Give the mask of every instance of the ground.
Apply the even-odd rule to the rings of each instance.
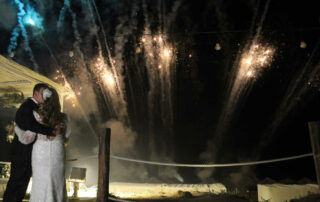
[[[212,195],[208,196],[198,197],[187,196],[182,198],[176,199],[168,199],[166,198],[160,199],[146,200],[148,199],[140,200],[131,200],[111,199],[108,201],[122,201],[126,202],[126,201],[145,202],[166,202],[164,201],[172,202],[177,201],[181,202],[188,201],[207,202],[211,201],[220,202],[249,202],[250,200],[236,196],[237,195],[227,194],[223,194],[219,195]],[[95,199],[69,199],[69,202],[94,202],[97,200]],[[2,202],[2,200],[0,200],[0,202]],[[25,200],[23,201],[27,201],[29,200]]]

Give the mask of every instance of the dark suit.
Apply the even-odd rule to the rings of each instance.
[[[32,174],[31,163],[31,155],[32,151],[33,143],[27,145],[20,143],[16,134],[12,143],[11,162],[11,171],[10,176],[5,193],[4,192],[3,202],[21,202],[25,195],[26,191],[30,178]],[[31,98],[28,98],[20,107],[16,112],[15,121],[18,126],[23,130],[28,130],[37,133],[44,134],[50,136],[54,135],[53,128],[42,125],[37,122],[33,114],[33,110],[38,106]]]

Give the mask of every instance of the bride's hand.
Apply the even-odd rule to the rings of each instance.
[[[51,141],[55,139],[58,134],[59,136],[61,132],[61,128],[59,124],[55,126],[55,136],[48,136],[49,140],[51,140]]]
[[[55,136],[59,135],[60,133],[61,135],[61,128],[60,124],[59,124],[55,126]]]

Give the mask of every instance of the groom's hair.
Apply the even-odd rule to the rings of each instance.
[[[33,89],[33,96],[36,90],[37,91],[38,91],[42,88],[48,88],[49,86],[47,84],[43,83],[39,83],[35,85]]]

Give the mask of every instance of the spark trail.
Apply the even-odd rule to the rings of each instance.
[[[25,23],[29,23],[33,26],[39,26],[40,30],[42,27],[42,19],[39,15],[34,9],[31,5],[27,4],[26,5],[19,0],[14,0],[15,5],[16,4],[18,8],[17,17],[18,21],[18,25],[13,29],[11,38],[10,39],[10,43],[8,49],[8,54],[10,55],[15,52],[14,51],[18,45],[17,40],[20,34],[19,35],[20,31],[23,38],[23,48],[25,49],[29,56],[33,64],[36,71],[40,70],[39,69],[39,66],[36,61],[32,50],[30,46],[28,33],[25,27]],[[25,2],[28,3],[28,1]],[[34,18],[31,17],[36,17]]]
[[[105,84],[106,87],[110,89],[110,87],[112,88],[114,93],[113,94],[109,94],[108,96],[116,105],[114,108],[114,110],[118,119],[125,122],[129,125],[130,125],[130,123],[127,112],[127,104],[125,94],[125,90],[122,75],[123,70],[122,67],[122,61],[121,63],[122,58],[121,57],[119,61],[120,65],[118,65],[116,60],[113,59],[109,46],[107,42],[106,34],[104,30],[104,28],[99,12],[95,3],[94,0],[91,0],[91,4],[93,5],[97,18],[99,22],[101,33],[102,33],[106,51],[107,53],[107,60],[106,62],[103,57],[99,59],[103,61],[99,61],[104,64],[104,67],[108,73],[109,83],[108,80]],[[106,75],[104,72],[101,76]],[[113,82],[111,82],[110,78],[112,78]],[[101,44],[100,41],[99,44]]]
[[[88,86],[90,85],[87,78],[88,72],[87,65],[85,61],[85,57],[81,49],[81,45],[82,41],[80,33],[77,26],[77,18],[76,13],[72,10],[71,5],[69,0],[64,0],[64,6],[61,8],[58,22],[57,23],[57,28],[58,32],[62,31],[63,22],[65,18],[65,13],[68,12],[70,13],[72,20],[72,25],[73,33],[75,40],[73,43],[73,47],[75,51],[79,57],[80,65],[81,68],[79,70],[80,73],[79,78],[77,82],[79,82]],[[87,122],[90,124],[85,114],[81,104],[77,98],[77,95],[74,95],[75,102],[79,107]],[[90,129],[93,131],[92,127],[90,125]],[[105,99],[105,95],[103,94],[103,95]]]
[[[67,10],[70,14],[72,19],[72,27],[75,40],[73,43],[73,47],[79,57],[80,64],[81,69],[79,69],[80,74],[79,81],[82,83],[86,83],[87,85],[87,77],[88,73],[87,66],[84,55],[81,50],[81,46],[80,46],[82,41],[81,36],[78,29],[77,24],[77,17],[75,13],[72,9],[69,0],[64,0],[64,5],[60,11],[59,20],[57,23],[57,28],[59,33],[60,32],[62,28],[64,17]]]
[[[263,13],[255,35],[252,40],[244,49],[242,53],[236,60],[232,71],[236,74],[231,78],[230,83],[230,87],[226,92],[230,92],[227,96],[227,103],[223,109],[222,113],[217,126],[216,136],[218,136],[217,139],[221,139],[218,137],[224,135],[225,130],[230,122],[238,104],[240,99],[246,96],[250,89],[254,83],[254,78],[257,78],[261,72],[263,68],[269,66],[273,56],[274,52],[274,48],[260,43],[258,41],[261,34],[261,30],[267,13],[270,1],[270,0],[266,3],[265,8]]]
[[[145,22],[145,26],[142,38],[141,39],[142,49],[143,49],[148,76],[149,85],[148,98],[149,133],[149,150],[155,152],[155,148],[159,147],[163,154],[172,156],[173,152],[172,140],[173,132],[173,101],[174,83],[176,70],[174,61],[176,57],[175,53],[175,49],[172,44],[169,43],[168,36],[162,33],[156,34],[152,34],[150,27],[149,17],[147,11],[147,5],[145,1],[143,1],[143,6]],[[158,8],[160,25],[157,27],[156,31],[160,32],[166,30],[168,26],[165,21],[164,1],[159,1]],[[159,124],[165,129],[170,142],[169,143],[156,144],[157,137],[155,127],[155,126]],[[171,18],[169,22],[173,22],[174,14],[168,14]],[[176,11],[180,4],[175,4],[174,10]],[[160,123],[157,118],[156,114],[160,114]],[[156,155],[153,157],[159,157],[156,153],[151,155]]]
[[[137,17],[138,7],[136,2],[132,1],[129,9],[127,9],[131,12],[127,14],[125,14],[119,17],[119,23],[116,27],[116,33],[114,38],[115,44],[114,51],[115,57],[114,57],[118,68],[118,72],[126,72],[126,76],[129,82],[131,82],[131,79],[128,73],[129,71],[127,67],[127,65],[124,65],[123,58],[123,50],[125,50],[125,47],[128,41],[130,36],[132,35],[135,30],[137,26]],[[130,94],[133,95],[133,92],[132,85],[129,84]],[[134,100],[135,99],[131,99],[133,104],[134,111],[136,111],[136,106]],[[129,117],[128,120],[130,122]],[[120,79],[123,80],[123,78]]]
[[[57,23],[57,28],[58,32],[60,32],[62,27],[62,25],[66,11],[67,11],[71,14],[72,20],[72,26],[75,39],[76,39],[73,45],[77,53],[79,54],[81,63],[84,69],[86,66],[84,56],[81,50],[80,45],[82,41],[81,38],[80,34],[77,27],[77,22],[76,15],[71,8],[70,1],[68,0],[64,0],[64,5],[60,11],[59,19]]]
[[[309,83],[310,83],[315,79],[317,74],[320,70],[319,51],[320,45],[320,41],[318,41],[314,49],[307,62],[304,66],[296,75],[292,80],[288,87],[287,91],[286,91],[282,101],[278,107],[271,123],[268,128],[266,133],[264,133],[260,139],[260,143],[258,149],[259,147],[261,151],[270,142],[276,131],[279,126],[293,109],[297,105],[299,100],[304,96],[306,92],[308,92],[309,87]]]
[[[59,84],[74,91],[76,90],[72,87],[70,80],[69,82],[67,78],[65,75],[62,70],[62,67],[60,66],[56,57],[53,53],[53,52],[44,38],[42,34],[40,34],[40,36],[43,42],[55,64],[57,69],[57,73],[61,74],[60,75],[59,78],[62,78],[62,82],[59,82]],[[73,91],[73,93],[68,95],[65,99],[67,100],[71,100],[73,104],[73,107],[79,107],[82,117],[84,118],[89,127],[90,131],[94,134],[95,134],[95,132],[82,107],[81,104],[78,99],[76,94]],[[97,135],[94,136],[94,137],[97,142]]]
[[[266,15],[269,7],[270,0],[268,0],[265,5],[257,30],[255,35],[249,43],[243,48],[242,53],[238,54],[233,65],[232,70],[233,74],[229,81],[225,96],[226,100],[221,112],[215,131],[214,138],[208,142],[208,146],[207,151],[202,154],[205,160],[209,162],[216,162],[217,154],[224,139],[224,135],[226,135],[234,116],[236,111],[240,106],[240,104],[244,103],[247,96],[256,80],[260,75],[266,67],[270,66],[275,50],[273,46],[259,42],[261,35],[262,26],[265,20]],[[255,25],[252,23],[252,27]],[[255,17],[258,15],[254,15]]]
[[[96,73],[101,71],[101,67],[97,66],[99,65],[98,63],[102,62],[100,65],[106,66],[105,65],[105,63],[102,51],[102,47],[98,33],[98,27],[95,22],[95,18],[93,13],[93,9],[89,0],[86,1],[82,1],[82,4],[83,12],[87,13],[89,13],[89,15],[87,19],[89,22],[90,26],[93,26],[90,28],[90,32],[95,38],[96,42],[98,46],[98,57],[95,62],[94,60],[92,65],[90,65],[91,70]],[[112,103],[112,99],[111,98],[106,91],[102,90],[101,92],[105,103],[112,118],[113,117],[117,117],[116,112]],[[98,82],[100,89],[104,89],[102,82]],[[87,9],[89,9],[89,12],[87,12],[86,8]],[[103,77],[103,73],[100,77],[101,78]]]

